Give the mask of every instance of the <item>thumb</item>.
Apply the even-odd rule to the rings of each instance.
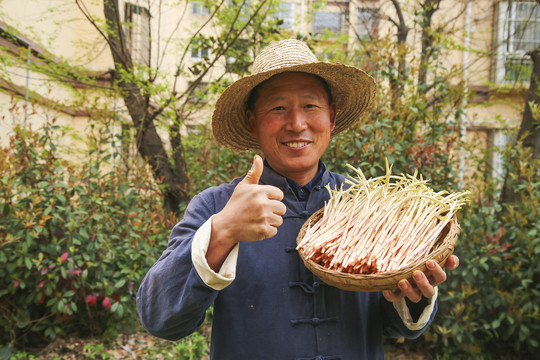
[[[251,169],[249,171],[245,177],[241,182],[241,183],[246,184],[258,184],[260,178],[262,174],[263,170],[264,167],[262,158],[258,155],[255,155]]]

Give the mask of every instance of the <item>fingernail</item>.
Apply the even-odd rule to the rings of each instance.
[[[416,272],[413,274],[414,280],[419,281],[423,278],[421,277],[423,277],[421,272]]]
[[[408,286],[408,282],[405,280],[403,280],[399,282],[398,285],[401,289],[406,289]]]
[[[428,261],[426,264],[427,268],[431,270],[433,270],[435,267],[435,262],[431,260],[432,261]]]

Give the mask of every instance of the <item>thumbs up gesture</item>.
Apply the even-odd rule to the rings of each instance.
[[[225,207],[212,218],[212,232],[209,246],[206,256],[208,263],[212,268],[221,266],[220,259],[225,257],[235,244],[241,241],[257,241],[272,237],[277,234],[278,228],[283,222],[282,216],[286,211],[286,206],[282,203],[283,193],[279,188],[269,185],[259,185],[258,183],[263,171],[263,159],[256,154],[251,168],[243,180],[239,182]],[[215,262],[210,259],[219,260]]]
[[[252,167],[242,181],[238,184],[224,209],[218,215],[228,220],[220,224],[232,234],[228,234],[234,237],[236,241],[256,241],[271,237],[277,234],[277,228],[283,223],[282,216],[286,211],[286,207],[281,201],[283,198],[283,193],[279,188],[269,185],[259,185],[258,183],[263,171],[263,161],[261,157],[256,155],[253,161]],[[218,225],[216,222],[212,225]]]

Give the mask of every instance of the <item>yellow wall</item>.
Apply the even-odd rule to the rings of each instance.
[[[22,35],[32,39],[46,50],[74,65],[83,65],[91,70],[105,72],[113,67],[112,59],[105,43],[89,22],[84,17],[74,1],[53,2],[33,0],[3,0],[0,4],[1,20],[21,31]],[[434,25],[448,23],[447,29],[453,31],[456,43],[464,44],[469,34],[471,52],[467,54],[463,51],[454,50],[443,62],[448,66],[454,65],[460,69],[468,62],[466,69],[456,73],[455,82],[466,80],[472,86],[486,86],[490,78],[490,51],[494,45],[493,36],[494,2],[490,0],[443,0],[442,7],[433,18]],[[164,73],[173,74],[181,54],[175,51],[172,43],[167,43],[168,39],[189,39],[206,17],[190,15],[190,6],[174,6],[165,2],[158,29],[158,16],[153,17],[152,34],[162,34],[161,42],[152,46],[154,63],[159,62]],[[487,105],[470,104],[467,113],[467,122],[471,129],[480,125],[502,128],[519,124],[524,99],[520,96],[510,95],[499,98]],[[54,82],[50,82],[46,75],[39,73],[30,73],[30,89],[51,100],[69,106],[73,96],[66,88]],[[12,102],[10,93],[0,92],[0,143],[5,144],[14,118],[21,119],[21,115],[14,117],[9,110]],[[396,17],[391,0],[357,0],[349,2],[350,18],[354,26],[357,6],[378,8],[381,14]],[[290,0],[295,2],[297,31],[310,32],[309,15],[311,0]],[[62,112],[53,112],[60,122],[84,132],[84,117],[74,117]],[[11,80],[20,86],[25,86],[26,73],[24,65],[10,68]],[[103,15],[102,1],[85,0],[84,7],[100,19]],[[211,107],[205,112],[193,116],[194,121],[205,123],[210,119]],[[408,39],[419,49],[420,32],[412,28]],[[412,13],[417,5],[417,1],[401,1],[404,11]],[[380,34],[394,31],[394,26],[381,19]],[[42,119],[29,111],[27,123],[38,126]],[[208,74],[208,81],[221,75],[224,63]],[[178,79],[177,90],[181,91],[187,87],[187,80],[182,76]],[[121,101],[106,98],[102,100],[108,104],[114,100],[116,109],[122,107]],[[338,10],[337,2],[329,2],[329,9]],[[129,1],[142,6],[147,6],[147,1]],[[187,55],[184,70],[193,62]],[[406,14],[406,23],[412,26],[411,16]],[[216,30],[211,28],[203,30],[209,34]],[[25,99],[18,97],[19,103]]]

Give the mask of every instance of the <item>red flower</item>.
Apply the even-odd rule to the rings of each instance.
[[[86,298],[86,302],[92,304],[90,305],[95,305],[97,301],[97,297],[93,295],[88,295]]]
[[[17,288],[18,287],[20,282],[17,280],[16,282],[15,280],[14,287],[15,288]]]
[[[102,304],[104,308],[110,308],[111,306],[111,299],[110,301],[109,297],[105,297],[103,300]]]

